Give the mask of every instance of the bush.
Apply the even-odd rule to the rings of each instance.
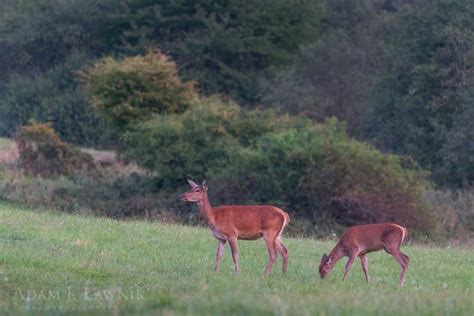
[[[474,191],[472,187],[471,189],[455,191],[447,190],[430,190],[425,193],[425,198],[433,216],[435,217],[438,224],[437,233],[440,237],[450,238],[451,237],[464,237],[468,231],[474,234]]]
[[[125,166],[115,165],[88,170],[84,169],[78,170],[67,176],[60,176],[46,179],[41,177],[26,176],[18,170],[0,165],[0,198],[13,203],[19,203],[36,208],[41,207],[82,214],[119,218],[138,217],[136,218],[156,219],[168,222],[188,222],[197,223],[198,217],[189,212],[178,213],[171,210],[168,199],[160,193],[153,175],[132,164]],[[170,198],[175,200],[175,196]]]
[[[159,52],[151,51],[144,56],[130,57],[118,62],[112,58],[105,58],[80,73],[88,93],[92,96],[91,100],[112,126],[123,129],[130,123],[147,120],[152,114],[169,113],[181,113],[185,111],[195,97],[194,86],[193,82],[183,83],[178,76],[176,64],[165,55]]]
[[[422,192],[429,185],[424,179],[425,174],[414,165],[397,156],[383,154],[366,144],[350,139],[343,124],[334,119],[328,121],[324,124],[315,124],[309,121],[277,116],[270,112],[260,111],[246,112],[234,104],[227,104],[217,99],[205,99],[181,115],[160,115],[143,124],[133,126],[124,134],[125,156],[156,172],[164,190],[171,194],[184,189],[183,184],[186,177],[206,179],[210,182],[213,203],[270,203],[279,205],[289,210],[292,215],[310,222],[316,232],[315,224],[321,221],[329,225],[336,224],[343,226],[374,222],[394,221],[426,234],[431,232],[433,225],[423,203]]]
[[[84,168],[90,169],[94,167],[94,162],[92,156],[77,149],[68,144],[63,142],[60,138],[50,126],[46,124],[34,124],[20,127],[15,138],[19,153],[19,157],[18,166],[22,169],[29,175],[40,176],[46,178],[61,175],[68,175],[76,170]]]
[[[238,161],[234,161],[236,168],[221,175],[220,183],[228,183],[222,190],[233,192],[237,196],[244,196],[249,201],[260,203],[273,203],[284,206],[292,215],[309,220],[315,225],[321,221],[329,224],[336,223],[345,226],[367,223],[394,221],[422,233],[431,233],[433,225],[423,201],[423,193],[428,184],[423,178],[425,174],[414,166],[408,168],[400,157],[382,154],[372,147],[349,138],[342,123],[332,119],[321,125],[309,124],[305,126],[276,132],[260,137],[252,150],[248,150]]]
[[[207,179],[211,183],[213,203],[273,203],[288,209],[292,215],[302,219],[303,226],[308,227],[308,221],[314,228],[318,222],[344,226],[371,222],[394,221],[425,234],[432,232],[433,225],[423,203],[422,192],[429,185],[424,179],[425,174],[409,161],[393,155],[385,155],[368,145],[351,139],[346,132],[346,126],[333,118],[321,125],[298,117],[278,116],[269,111],[248,111],[231,102],[226,102],[219,98],[196,98],[191,85],[183,84],[176,75],[176,66],[163,55],[150,52],[148,55],[125,59],[120,63],[108,58],[83,74],[94,102],[111,122],[120,141],[119,149],[125,157],[156,173],[161,194],[177,198],[177,192],[184,189],[185,177]]]
[[[181,115],[171,114],[157,116],[142,124],[133,125],[123,136],[126,157],[149,169],[157,172],[164,182],[164,186],[170,189],[180,188],[186,176],[191,177],[212,178],[230,168],[248,146],[254,143],[257,137],[284,125],[288,119],[275,117],[271,112],[245,111],[234,103],[226,103],[217,98],[201,99],[187,111]]]

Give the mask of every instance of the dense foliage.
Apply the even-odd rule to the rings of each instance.
[[[317,2],[309,0],[265,0],[255,1],[237,0],[215,1],[211,0],[197,1],[141,1],[127,0],[122,2],[122,9],[111,18],[119,31],[123,42],[119,47],[120,51],[133,54],[142,53],[148,47],[156,45],[169,54],[181,65],[180,74],[187,80],[191,79],[199,81],[201,92],[207,94],[218,92],[228,94],[241,103],[252,103],[258,101],[260,92],[259,81],[271,67],[279,67],[292,61],[300,46],[309,43],[317,37],[321,7]]]
[[[219,94],[229,96],[242,106],[261,105],[294,115],[302,114],[320,123],[333,116],[346,123],[350,135],[371,142],[381,149],[414,158],[424,168],[430,170],[437,184],[444,187],[469,188],[474,178],[470,154],[474,149],[468,137],[471,108],[471,95],[474,22],[474,5],[468,0],[394,0],[246,1],[240,0],[216,1],[100,0],[71,1],[53,0],[23,1],[2,0],[4,13],[0,26],[0,135],[13,135],[16,127],[32,121],[49,122],[65,140],[78,144],[112,146],[108,130],[96,113],[92,111],[75,75],[77,70],[94,63],[98,58],[136,56],[157,48],[176,60],[179,76],[186,82],[195,81],[198,92],[205,95]],[[125,89],[129,93],[134,90],[132,82],[127,82],[132,85]]]
[[[434,176],[438,183],[465,186],[472,184],[474,174],[467,166],[472,160],[473,143],[462,139],[469,138],[465,117],[472,111],[472,83],[474,79],[473,65],[474,49],[474,4],[469,1],[443,1],[437,0],[415,5],[412,10],[404,12],[391,27],[391,34],[387,46],[390,59],[388,72],[383,75],[374,88],[370,118],[367,124],[370,137],[374,139],[378,146],[400,154],[410,155],[424,167],[433,171]],[[460,130],[464,131],[463,135],[459,134]],[[453,167],[454,159],[458,160]]]
[[[133,0],[69,1],[55,0],[23,1],[1,0],[2,20],[0,24],[0,126],[0,135],[13,136],[15,128],[30,121],[51,122],[56,130],[67,140],[79,144],[111,146],[101,123],[87,106],[84,94],[78,87],[74,72],[101,57],[108,55],[135,55],[157,47],[169,53],[180,65],[180,74],[187,80],[198,80],[200,91],[207,94],[220,93],[227,94],[245,103],[256,102],[259,97],[259,81],[270,68],[288,64],[301,45],[310,42],[317,34],[316,26],[319,20],[320,8],[311,1],[289,1],[285,0],[251,1],[238,0],[226,1],[137,1]]]
[[[49,122],[66,140],[82,144],[95,145],[105,142],[103,125],[89,107],[85,97],[78,84],[74,71],[88,63],[91,58],[111,50],[104,47],[106,36],[106,22],[103,18],[104,13],[110,11],[112,1],[105,1],[78,0],[68,1],[56,0],[27,1],[1,0],[2,16],[0,24],[0,94],[0,134],[10,136],[14,135],[16,127],[27,123],[32,120],[40,122]]]
[[[116,138],[120,140],[120,149],[123,156],[156,173],[160,189],[174,195],[183,187],[185,177],[208,179],[218,202],[223,201],[237,203],[274,203],[292,210],[292,216],[315,224],[321,218],[345,225],[368,222],[395,221],[406,224],[415,229],[426,232],[431,228],[421,197],[426,185],[423,174],[416,166],[395,156],[385,155],[370,146],[351,139],[346,131],[345,125],[334,119],[315,125],[311,120],[277,115],[272,111],[246,110],[234,103],[224,101],[220,98],[190,97],[191,86],[184,85],[176,76],[175,65],[162,55],[148,55],[141,57],[131,57],[118,61],[110,60],[97,64],[85,79],[93,99],[106,116],[118,117],[121,128],[116,130]],[[169,74],[154,81],[153,74]],[[133,69],[133,73],[127,72],[122,75],[121,69]],[[148,103],[149,95],[156,96],[153,102]],[[122,86],[135,88],[126,92]]]
[[[33,80],[26,76],[14,75],[0,89],[0,134],[12,137],[17,127],[34,121],[50,123],[59,134],[66,140],[77,144],[96,145],[103,143],[107,140],[107,134],[104,130],[104,122],[90,106],[83,92],[75,73],[75,69],[84,63],[85,56],[81,54],[75,54],[70,56],[66,62],[42,74],[35,75]]]
[[[177,74],[177,66],[164,55],[158,52],[150,52],[146,55],[127,58],[122,63],[110,58],[102,59],[81,73],[83,79],[93,104],[106,118],[109,124],[120,132],[126,128],[128,124],[142,122],[154,114],[165,113],[181,113],[185,111],[195,97],[193,83],[182,83]]]

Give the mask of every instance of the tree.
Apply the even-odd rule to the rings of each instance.
[[[432,171],[439,184],[445,183],[441,176],[445,163],[443,147],[448,149],[456,119],[465,109],[462,93],[473,79],[474,35],[474,6],[471,2],[436,0],[438,1],[420,1],[410,10],[405,11],[392,26],[391,32],[392,36],[388,48],[390,59],[389,67],[383,74],[373,90],[370,116],[367,126],[367,134],[380,148],[404,155],[409,155],[419,162],[421,166]],[[457,122],[467,124],[465,120]]]
[[[2,21],[0,25],[0,59],[4,68],[0,75],[0,82],[7,80],[11,74],[25,75],[29,76],[48,71],[52,68],[64,62],[74,53],[78,51],[90,56],[96,56],[108,51],[106,29],[107,21],[103,18],[104,14],[117,5],[117,0],[104,0],[99,2],[92,0],[49,0],[27,1],[2,0]]]
[[[385,36],[384,27],[394,18],[396,11],[403,5],[396,3],[387,6],[388,1],[331,0],[324,2],[324,13],[321,18],[320,35],[314,42],[302,48],[294,59],[294,63],[288,69],[276,71],[276,75],[267,80],[264,85],[265,89],[262,100],[267,107],[278,107],[281,111],[293,114],[302,114],[318,121],[323,121],[327,118],[334,116],[341,120],[346,121],[351,134],[359,138],[363,138],[367,107],[367,98],[384,62],[384,57],[381,53]]]
[[[442,163],[440,170],[436,173],[438,180],[441,184],[456,187],[472,187],[474,184],[474,129],[472,125],[474,121],[474,89],[468,88],[466,92],[462,94],[462,104],[458,114],[454,115],[453,120],[453,127],[447,132],[446,141],[441,149]]]
[[[103,124],[87,103],[86,99],[75,78],[75,71],[89,63],[91,59],[109,51],[106,29],[107,22],[103,17],[106,11],[110,11],[117,0],[104,0],[99,2],[91,0],[49,0],[27,1],[1,0],[2,16],[0,24],[0,95],[0,135],[11,137],[15,132],[16,128],[31,121],[51,123],[53,127],[65,140],[83,145],[96,145],[105,141]]]
[[[70,55],[64,63],[44,73],[40,73],[33,78],[25,75],[12,75],[9,81],[0,86],[0,135],[5,135],[11,137],[15,134],[17,127],[33,122],[50,123],[56,132],[60,134],[62,138],[69,142],[84,145],[94,145],[103,144],[107,137],[103,121],[89,104],[76,77],[75,69],[87,62],[88,58],[82,54],[77,52]]]
[[[92,66],[79,73],[85,84],[86,90],[91,97],[91,101],[94,105],[104,116],[117,133],[124,133],[128,125],[150,119],[153,114],[168,113],[182,113],[188,108],[196,97],[193,82],[183,83],[177,74],[177,65],[165,55],[156,51],[151,51],[143,56],[129,57],[119,61],[112,58],[105,58],[97,62]]]
[[[280,67],[290,62],[301,46],[310,42],[317,36],[320,7],[312,1],[280,0],[247,1],[243,0],[218,1],[204,0],[206,1],[124,1],[125,10],[114,15],[115,21],[127,21],[129,27],[122,30],[123,44],[120,49],[127,54],[142,53],[151,47],[157,46],[172,57],[180,66],[180,75],[186,80],[196,80],[199,84],[200,92],[208,95],[218,93],[229,95],[241,104],[256,103],[260,97],[259,81],[271,67]]]
[[[317,34],[319,7],[309,0],[245,1],[241,0],[219,1],[104,0],[99,2],[90,0],[50,0],[24,1],[2,0],[2,19],[0,24],[0,93],[0,134],[11,136],[16,127],[29,121],[52,122],[55,128],[66,140],[83,144],[97,144],[104,132],[95,133],[88,129],[99,125],[91,110],[84,106],[85,96],[69,74],[104,56],[118,57],[122,58],[146,53],[152,48],[160,48],[175,59],[179,66],[179,72],[185,81],[198,80],[200,92],[210,95],[216,93],[226,94],[246,104],[255,103],[260,97],[259,79],[272,67],[279,67],[289,62],[302,45],[311,41]],[[56,81],[56,73],[65,67],[64,81],[59,85]],[[70,63],[81,55],[81,63]]]

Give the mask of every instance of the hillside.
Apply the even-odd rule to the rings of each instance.
[[[100,218],[82,217],[42,210],[31,210],[0,203],[0,313],[40,312],[45,314],[79,312],[96,313],[126,312],[142,314],[168,313],[177,314],[277,314],[281,315],[312,314],[364,315],[373,314],[395,315],[410,314],[474,314],[474,268],[474,254],[472,250],[418,246],[404,246],[404,250],[412,259],[406,288],[402,289],[398,287],[399,265],[385,253],[369,254],[369,267],[373,282],[369,285],[365,284],[359,262],[355,265],[348,282],[342,283],[342,272],[345,261],[338,264],[331,277],[323,282],[316,274],[320,256],[331,249],[334,243],[309,239],[287,239],[286,243],[290,251],[289,274],[280,276],[280,259],[271,277],[261,277],[268,256],[263,241],[252,242],[240,241],[242,274],[233,274],[229,248],[224,256],[221,274],[212,273],[216,242],[206,229],[137,221],[118,221]]]

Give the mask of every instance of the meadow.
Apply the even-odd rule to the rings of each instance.
[[[119,221],[103,218],[85,217],[45,210],[33,210],[0,202],[0,314],[69,314],[74,313],[97,314],[195,314],[218,315],[226,314],[301,315],[474,315],[474,253],[472,249],[450,248],[411,244],[402,248],[411,258],[406,289],[399,286],[399,265],[387,254],[381,252],[369,254],[369,268],[373,283],[365,283],[360,263],[356,263],[347,282],[341,281],[345,260],[339,262],[329,279],[321,280],[316,273],[321,255],[332,248],[335,242],[301,238],[284,238],[290,252],[289,271],[287,275],[281,276],[281,258],[269,278],[261,276],[268,257],[263,241],[240,241],[240,260],[242,272],[238,275],[233,273],[230,250],[226,249],[220,273],[213,272],[216,243],[208,229],[139,221]]]

